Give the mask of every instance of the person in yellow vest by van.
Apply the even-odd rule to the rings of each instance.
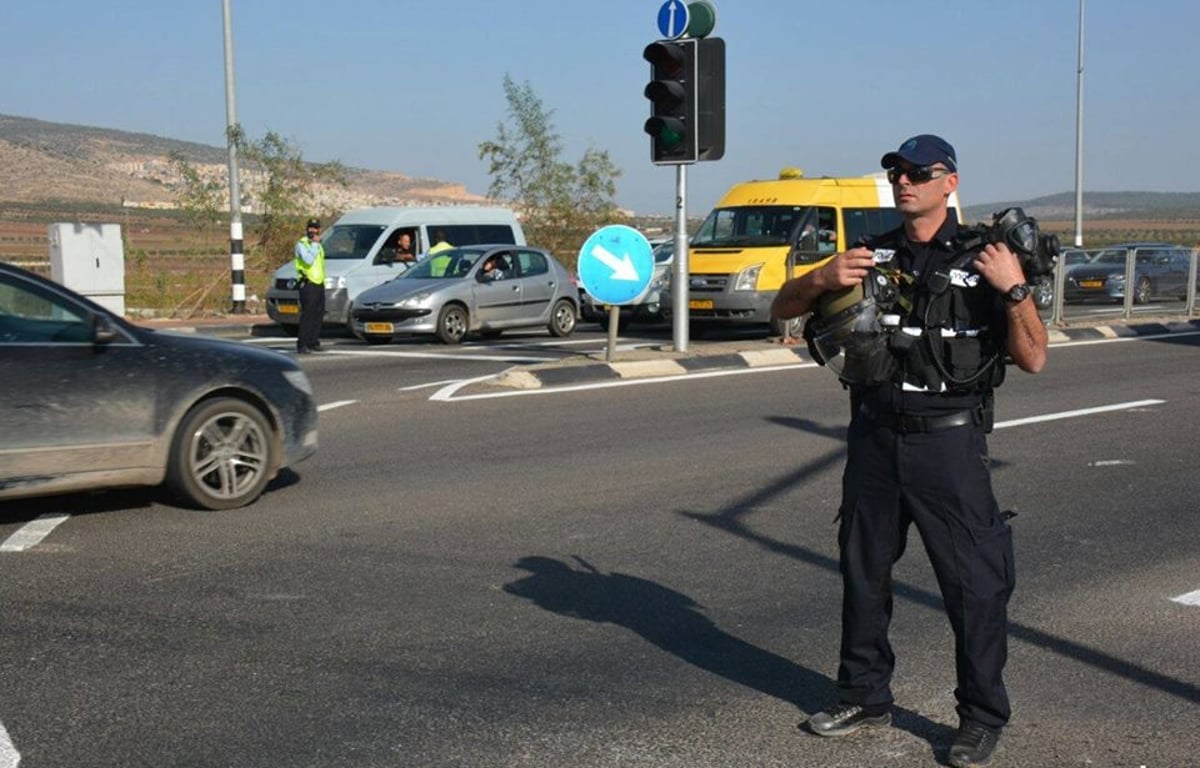
[[[449,256],[443,253],[453,247],[448,241],[444,231],[439,229],[436,233],[434,245],[429,248],[428,255],[430,262],[430,272],[431,276],[438,277],[443,276],[450,260]]]
[[[297,354],[305,354],[320,350],[320,332],[325,310],[324,266],[325,254],[321,241],[321,222],[311,217],[306,223],[306,234],[295,245],[294,256],[300,307],[299,328],[297,336]]]

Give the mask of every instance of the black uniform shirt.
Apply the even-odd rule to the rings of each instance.
[[[983,396],[981,392],[936,392],[914,391],[893,382],[855,392],[856,398],[877,413],[906,413],[918,415],[937,415],[972,408],[980,404]],[[933,272],[957,255],[954,242],[959,229],[955,216],[949,215],[930,242],[913,242],[908,239],[903,226],[871,242],[875,248],[891,248],[895,250],[895,264],[904,272],[912,276],[916,285],[923,285]],[[972,302],[972,327],[986,327],[989,335],[1003,351],[1006,347],[1007,317],[1001,297],[979,274],[973,274],[978,279],[979,301]],[[919,328],[923,323],[915,306],[903,325]],[[1004,365],[1002,359],[995,364]]]

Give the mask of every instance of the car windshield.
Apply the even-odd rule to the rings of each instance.
[[[671,261],[674,250],[674,241],[660,244],[654,247],[652,253],[655,263],[662,264]]]
[[[386,228],[381,225],[335,225],[325,232],[322,238],[326,260],[358,260],[364,258],[379,239]]]
[[[766,247],[786,245],[790,243],[793,230],[799,221],[809,212],[810,208],[795,206],[742,206],[714,209],[691,240],[691,245],[698,247]]]
[[[485,253],[485,249],[456,248],[444,250],[425,257],[397,279],[412,280],[456,280],[466,276],[474,265]]]
[[[1099,252],[1090,263],[1112,265],[1116,264],[1123,265],[1126,263],[1126,257],[1127,251],[1124,249],[1108,249]],[[1137,252],[1135,259],[1136,263],[1141,264],[1149,264],[1152,260],[1152,253]]]

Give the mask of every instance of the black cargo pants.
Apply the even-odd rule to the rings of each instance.
[[[877,425],[865,413],[855,411],[849,430],[839,533],[840,565],[843,581],[842,638],[838,679],[841,700],[852,704],[879,705],[892,703],[890,684],[896,658],[887,636],[893,605],[891,570],[904,551],[910,523],[915,522],[932,564],[955,637],[957,711],[961,718],[998,729],[1009,720],[1010,706],[1002,677],[1007,655],[1007,604],[1015,583],[1011,529],[1001,515],[992,490],[985,433],[978,417],[968,425],[916,433]]]
[[[297,346],[298,350],[313,349],[320,345],[320,336],[325,308],[325,292],[323,284],[314,283],[304,280],[298,285],[300,313],[297,340]]]

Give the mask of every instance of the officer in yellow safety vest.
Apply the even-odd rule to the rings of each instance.
[[[430,262],[430,274],[434,277],[440,277],[444,275],[446,268],[449,265],[450,257],[443,252],[449,250],[453,247],[448,241],[444,231],[439,229],[436,233],[435,239],[435,243],[428,251],[428,255]]]
[[[324,270],[325,253],[320,241],[321,225],[319,219],[311,218],[306,223],[306,235],[297,241],[294,250],[294,261],[297,277],[300,312],[297,340],[297,354],[304,354],[320,350],[320,333],[325,309]]]

